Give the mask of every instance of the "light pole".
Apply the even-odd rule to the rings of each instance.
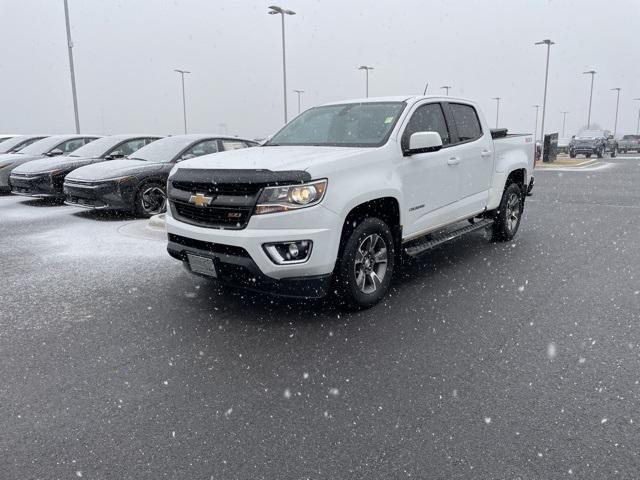
[[[445,89],[446,93],[446,96],[449,96],[449,90],[453,87],[445,85],[440,87],[441,89]]]
[[[496,100],[496,129],[498,128],[499,122],[499,108],[501,97],[494,97],[493,100]]]
[[[301,112],[301,95],[305,92],[301,90],[293,90],[296,94],[297,92],[298,108],[298,114],[302,113]]]
[[[75,120],[76,133],[80,134],[80,128],[77,97],[75,77],[73,57],[73,43],[71,38],[69,14],[68,9],[68,4],[67,0],[64,0],[64,7],[66,26],[67,41],[69,61],[72,92]]]
[[[611,89],[611,91],[617,91],[616,111],[614,125],[614,138],[615,138],[617,131],[618,112],[619,110],[619,101],[621,88],[620,87],[616,87]]]
[[[551,39],[546,39],[539,42],[536,42],[535,45],[546,45],[547,47],[546,67],[545,76],[545,81],[543,103],[542,115],[541,126],[541,159],[544,152],[544,128],[545,122],[546,104],[547,96],[548,76],[549,68],[550,48],[554,43]]]
[[[370,97],[369,96],[369,70],[373,70],[375,68],[370,66],[363,65],[359,67],[358,66],[358,70],[364,70],[366,75],[366,98]]]
[[[185,89],[184,76],[185,74],[189,74],[192,72],[188,71],[179,69],[175,69],[173,70],[181,75],[182,92],[183,106],[184,133],[186,134],[187,132],[187,122],[186,112]]]
[[[561,112],[561,113],[563,116],[562,136],[564,139],[565,135],[566,116],[566,115],[571,112],[565,111]]]
[[[640,106],[639,108],[637,124],[637,130],[636,135],[640,135]],[[640,98],[636,98],[633,100],[637,101],[640,100]]]
[[[536,108],[536,116],[535,125],[534,138],[534,142],[537,141],[537,130],[538,120],[538,116],[540,105],[533,105],[532,107]]]
[[[286,75],[286,60],[285,37],[285,15],[295,15],[295,11],[287,10],[277,6],[269,6],[270,11],[269,9],[268,13],[272,15],[277,14],[281,14],[282,26],[282,47],[283,69],[283,82],[284,104],[284,120],[286,125],[288,120],[287,109],[287,98]]]
[[[590,74],[591,76],[591,81],[590,96],[589,101],[588,118],[587,127],[589,130],[590,126],[591,113],[592,101],[593,89],[594,81],[594,77],[597,72],[594,70],[589,71],[583,72],[583,74]]]

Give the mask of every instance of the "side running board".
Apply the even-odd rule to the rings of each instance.
[[[428,250],[454,239],[462,236],[468,233],[489,227],[495,222],[491,219],[484,219],[454,230],[432,235],[427,235],[419,239],[409,242],[403,246],[403,249],[406,254],[412,257],[418,256]]]

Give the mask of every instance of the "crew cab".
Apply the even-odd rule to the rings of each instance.
[[[168,252],[195,274],[207,276],[222,283],[289,296],[321,297],[335,290],[344,303],[358,308],[370,307],[385,297],[395,268],[402,256],[417,256],[442,243],[472,231],[490,228],[494,240],[509,241],[518,230],[534,165],[534,135],[508,135],[505,130],[492,132],[475,102],[450,97],[408,96],[363,99],[328,104],[307,110],[286,125],[262,146],[184,161],[174,166],[169,176],[167,190],[169,205],[167,212]]]
[[[603,158],[608,152],[612,158],[616,156],[617,148],[617,142],[608,130],[584,130],[574,137],[569,148],[569,157],[574,158],[581,153],[587,158],[591,158],[592,155],[596,155],[599,158]]]

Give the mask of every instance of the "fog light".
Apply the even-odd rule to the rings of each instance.
[[[288,264],[303,263],[307,261],[311,253],[313,242],[309,240],[299,240],[298,241],[294,241],[264,244],[263,246],[264,250],[272,261],[277,264]]]

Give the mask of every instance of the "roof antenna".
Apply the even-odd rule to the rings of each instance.
[[[424,90],[423,95],[426,95],[427,90],[429,85],[429,83],[427,82]]]

